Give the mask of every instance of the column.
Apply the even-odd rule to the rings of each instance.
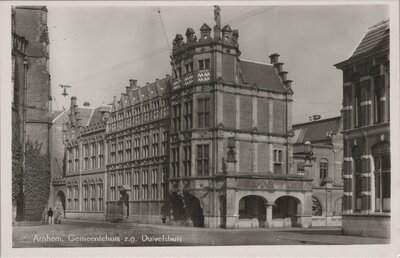
[[[273,223],[272,219],[273,209],[274,203],[266,203],[266,222],[265,226],[268,228],[273,228]]]

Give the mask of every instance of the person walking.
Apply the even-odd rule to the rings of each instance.
[[[49,208],[48,212],[47,212],[49,223],[49,225],[55,224],[53,222],[53,213],[52,208]]]

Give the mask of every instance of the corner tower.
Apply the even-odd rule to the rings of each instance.
[[[179,33],[175,37],[171,56],[172,76],[171,106],[169,191],[171,195],[171,213],[172,221],[187,225],[230,228],[280,225],[287,215],[296,218],[291,225],[306,227],[311,226],[311,179],[293,173],[291,117],[292,90],[291,81],[287,79],[287,73],[278,61],[278,54],[271,55],[271,64],[242,60],[238,42],[239,32],[226,25],[221,28],[220,8],[216,6],[214,12],[214,19],[216,23],[213,28],[206,24],[201,25],[199,39],[192,28],[188,28],[185,33],[186,39]],[[272,207],[276,207],[273,213]]]

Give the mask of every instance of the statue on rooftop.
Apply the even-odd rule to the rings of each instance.
[[[221,15],[220,17],[221,10],[219,6],[215,5],[214,8],[214,19],[216,23],[217,26],[220,27],[221,27]]]

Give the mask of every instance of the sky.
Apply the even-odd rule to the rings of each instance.
[[[63,106],[69,107],[71,96],[77,96],[78,106],[87,101],[92,106],[111,103],[114,95],[119,97],[129,83],[129,79],[137,79],[140,86],[159,78],[162,78],[171,71],[168,47],[177,33],[184,35],[187,27],[192,27],[199,36],[199,29],[204,22],[213,27],[213,6],[160,6],[161,15],[165,28],[165,36],[156,6],[54,6],[48,5],[48,22],[50,42],[50,69],[53,99],[53,111],[61,110]],[[269,54],[279,53],[284,70],[288,71],[288,78],[292,80],[293,98],[293,123],[307,122],[310,115],[320,114],[323,118],[339,116],[342,102],[342,72],[336,69],[333,65],[348,58],[368,28],[382,20],[389,18],[388,8],[382,5],[312,6],[227,6],[221,5],[221,14],[222,24],[228,23],[234,29],[239,29],[240,59],[269,63]],[[61,95],[63,89],[58,85],[70,85],[67,98]]]

